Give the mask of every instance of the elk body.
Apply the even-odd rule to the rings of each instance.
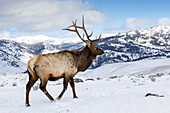
[[[104,54],[103,50],[99,49],[98,47],[93,44],[93,42],[97,41],[101,38],[101,34],[98,39],[92,41],[89,37],[93,35],[88,35],[84,25],[84,16],[83,18],[83,22],[81,27],[76,25],[76,20],[72,25],[65,29],[63,30],[73,31],[71,32],[76,32],[82,41],[86,42],[86,45],[82,50],[78,51],[74,50],[68,51],[70,50],[65,50],[58,52],[46,54],[42,54],[36,55],[29,60],[27,64],[27,67],[29,76],[29,80],[26,86],[26,106],[30,106],[29,101],[29,93],[31,88],[38,79],[40,79],[40,88],[48,98],[52,101],[54,100],[52,96],[50,95],[46,89],[46,85],[48,81],[48,80],[53,81],[63,78],[63,89],[59,96],[58,95],[58,99],[60,99],[66,90],[68,85],[68,83],[70,83],[73,93],[73,98],[77,98],[75,91],[75,87],[74,83],[73,78],[77,73],[81,71],[85,71],[91,64],[94,59],[95,59],[97,55],[101,55]],[[84,30],[85,33],[87,37],[87,40],[84,40],[84,33],[82,38],[79,33],[77,28]],[[74,30],[70,29],[70,27],[74,27],[75,28]]]

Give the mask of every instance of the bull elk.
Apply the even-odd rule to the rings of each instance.
[[[47,97],[52,101],[54,100],[52,96],[50,95],[46,89],[46,85],[48,81],[48,80],[53,81],[63,78],[63,89],[59,96],[58,95],[58,99],[60,99],[66,90],[68,85],[68,83],[70,83],[72,90],[73,94],[73,98],[77,98],[75,91],[75,87],[74,83],[73,78],[77,73],[81,71],[85,71],[91,64],[94,59],[96,59],[96,56],[104,54],[103,50],[94,45],[93,41],[94,42],[98,41],[101,37],[101,34],[98,39],[92,40],[90,39],[91,35],[92,37],[93,31],[89,36],[85,28],[84,21],[84,17],[83,15],[82,26],[78,26],[76,25],[76,21],[71,23],[73,23],[73,24],[67,28],[62,30],[67,30],[69,31],[76,32],[79,37],[82,41],[86,43],[86,45],[83,49],[79,51],[73,50],[65,50],[58,52],[46,54],[40,54],[36,55],[30,59],[27,63],[27,67],[29,78],[29,80],[26,86],[26,106],[30,106],[29,101],[29,93],[32,87],[39,78],[40,78],[40,88]],[[83,36],[83,37],[81,37],[79,31],[78,33],[78,29],[82,29],[84,31]],[[85,33],[87,40],[84,39],[84,34]],[[69,28],[72,28],[73,26],[74,30]]]

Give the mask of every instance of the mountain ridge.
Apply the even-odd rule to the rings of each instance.
[[[130,31],[129,32],[119,33],[116,35],[108,37],[102,38],[97,42],[95,42],[95,45],[99,46],[100,48],[104,50],[105,54],[101,56],[97,57],[97,58],[92,64],[89,68],[96,68],[106,64],[124,62],[128,62],[140,60],[145,59],[168,58],[170,57],[170,26],[155,26],[150,28]],[[10,71],[12,72],[24,72],[26,69],[26,63],[31,56],[38,54],[53,52],[56,52],[65,49],[70,49],[68,50],[75,49],[80,50],[85,44],[79,39],[78,38],[74,39],[68,38],[70,39],[56,39],[39,35],[41,36],[36,36],[39,38],[33,37],[30,39],[24,39],[24,37],[20,38],[10,39],[0,39],[0,61],[2,61],[1,65],[0,66],[4,69],[0,71],[1,73],[8,72],[7,70],[13,69]],[[31,37],[26,37],[29,38]],[[17,71],[14,70],[16,69]]]

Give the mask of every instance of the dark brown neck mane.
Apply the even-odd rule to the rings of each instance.
[[[95,57],[97,57],[91,54],[93,53],[91,53],[89,48],[87,46],[85,47],[80,51],[79,52],[77,65],[78,67],[78,71],[85,71],[91,64],[94,58]]]

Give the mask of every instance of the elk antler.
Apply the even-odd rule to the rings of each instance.
[[[92,32],[89,36],[87,32],[88,31],[86,31],[84,23],[84,16],[82,16],[83,20],[82,21],[82,28],[81,26],[77,26],[76,24],[77,20],[76,19],[74,23],[72,20],[73,25],[71,25],[67,28],[63,29],[64,30],[73,31],[71,32],[76,32],[78,36],[79,36],[82,41],[86,42],[86,40],[84,40],[84,32],[83,34],[83,38],[81,37],[77,29],[77,28],[82,29],[85,33],[88,40],[89,41],[92,43],[97,41],[100,40],[101,36],[101,34],[100,34],[98,39],[95,40],[91,40],[90,37],[92,36],[93,32],[92,30]],[[70,27],[74,27],[76,29],[74,30],[70,29]]]
[[[67,28],[62,29],[64,30],[68,30],[69,31],[76,32],[78,36],[79,36],[82,41],[86,42],[86,40],[84,40],[84,35],[83,33],[83,38],[81,37],[77,29],[79,27],[77,26],[76,25],[77,20],[74,21],[76,22],[72,21],[73,25],[71,25]],[[69,29],[71,27],[75,27],[75,30]]]

